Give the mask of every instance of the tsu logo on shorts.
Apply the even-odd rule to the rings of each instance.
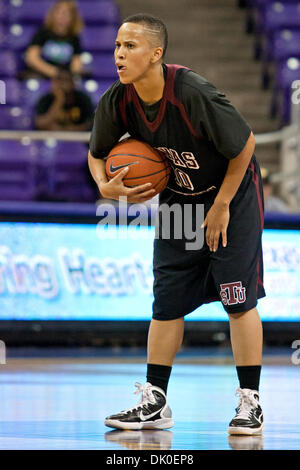
[[[242,282],[241,281],[237,281],[237,282],[226,283],[220,285],[221,290],[220,291],[220,296],[223,304],[226,305],[233,305],[243,303],[246,301],[246,289],[242,286]]]

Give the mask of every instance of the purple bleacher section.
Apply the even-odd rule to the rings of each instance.
[[[37,180],[38,172],[38,161],[37,157],[38,153],[38,149],[36,145],[31,144],[27,145],[13,141],[7,142],[1,141],[0,150],[0,199],[9,200],[33,200],[36,198],[38,191],[38,184]]]
[[[56,201],[69,201],[86,202],[95,199],[95,191],[91,186],[87,178],[87,147],[83,144],[75,142],[45,142],[40,145],[39,151],[41,159],[40,160],[41,168],[45,174],[43,190],[43,197],[49,200]]]
[[[19,142],[8,140],[2,140],[0,147],[0,200],[13,201],[40,200],[74,202],[90,202],[95,201],[97,197],[96,188],[90,184],[87,165],[87,146],[81,143],[69,142],[58,142],[53,139],[43,142]]]
[[[96,26],[92,25],[82,31],[82,47],[84,51],[88,51],[92,52],[97,51],[105,51],[111,52],[117,35],[118,26],[113,24],[111,25],[106,25]]]
[[[270,113],[271,117],[279,117],[280,127],[289,124],[291,116],[291,86],[294,80],[300,80],[300,69],[297,62],[300,58],[300,0],[284,0],[280,1],[268,0],[247,0],[246,5],[246,31],[254,33],[254,58],[261,59],[262,69],[262,88],[272,88],[272,96],[270,106]]]
[[[1,79],[3,79],[7,77],[16,77],[18,70],[18,60],[14,52],[8,49],[5,49],[1,50],[0,48],[0,52],[1,74]]]
[[[32,113],[27,109],[23,107],[18,106],[0,105],[0,129],[19,130],[29,130],[32,126]],[[0,147],[4,146],[0,139]]]
[[[41,24],[48,10],[54,4],[53,0],[34,0],[12,1],[2,1],[2,16],[7,16],[9,23],[26,23]],[[77,0],[78,8],[86,24],[94,23],[95,24],[118,24],[119,20],[119,15],[118,8],[112,0]]]
[[[0,140],[0,200],[24,200],[77,201],[93,201],[98,197],[95,188],[88,177],[87,164],[87,144],[58,142],[50,144],[29,142],[26,146],[18,142]],[[29,79],[21,81],[16,78],[24,66],[24,53],[34,34],[42,24],[49,7],[54,4],[54,0],[0,0],[0,80],[4,81],[6,92],[6,102],[0,105],[0,130],[22,130],[33,129],[35,107],[39,99],[50,90],[50,80]],[[78,0],[77,4],[85,25],[81,35],[82,57],[86,76],[77,81],[77,88],[89,95],[96,109],[101,96],[117,78],[113,57],[114,43],[120,21],[119,10],[113,0]],[[29,155],[38,155],[38,158],[28,158]]]

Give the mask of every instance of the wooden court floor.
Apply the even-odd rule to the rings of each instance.
[[[145,367],[142,360],[125,360],[121,358],[78,358],[74,357],[30,358],[12,358],[0,366],[0,449],[83,450],[220,450],[244,449],[275,450],[300,450],[300,410],[299,401],[300,379],[300,365],[295,365],[287,359],[280,364],[276,364],[276,360],[269,360],[263,367],[261,383],[261,402],[265,419],[265,429],[263,437],[230,437],[227,433],[228,422],[233,417],[238,398],[234,395],[237,384],[235,369],[230,359],[211,361],[177,361],[173,368],[168,394],[168,400],[173,412],[175,426],[169,430],[157,431],[117,431],[104,426],[103,421],[107,415],[135,405],[139,397],[133,395],[135,382],[144,383]]]

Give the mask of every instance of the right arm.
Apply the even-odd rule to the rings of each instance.
[[[105,169],[105,161],[101,159],[97,159],[93,157],[89,150],[88,155],[88,164],[91,174],[99,189],[100,189],[101,185],[107,183],[108,181]],[[105,197],[107,196],[102,196]]]
[[[118,200],[120,196],[127,197],[128,203],[140,203],[152,198],[155,190],[151,188],[151,183],[147,183],[143,185],[140,185],[134,188],[129,188],[124,185],[122,180],[126,175],[128,171],[128,167],[119,172],[116,176],[109,181],[108,180],[105,169],[105,161],[101,159],[95,159],[89,151],[88,158],[88,163],[90,171],[98,187],[101,194],[104,198]]]
[[[63,109],[65,99],[64,94],[61,90],[55,90],[53,93],[54,97],[53,101],[49,107],[45,101],[46,97],[39,102],[37,108],[37,114],[35,118],[35,125],[37,129],[42,130],[60,130],[64,128],[57,122],[60,111]]]
[[[57,69],[55,66],[48,63],[41,58],[41,47],[37,45],[33,45],[29,46],[25,54],[25,60],[28,66],[37,71],[50,78],[51,78],[55,77],[57,73]]]
[[[118,105],[122,89],[116,82],[102,97],[97,108],[90,140],[90,149],[88,157],[89,168],[102,196],[105,198],[118,200],[120,196],[126,196],[128,202],[133,203],[143,202],[152,198],[155,191],[148,188],[152,185],[146,184],[137,186],[133,188],[126,187],[123,183],[123,179],[130,168],[125,168],[109,181],[108,180],[105,169],[105,158],[113,147],[117,144],[119,140],[127,131],[124,126],[118,111]]]

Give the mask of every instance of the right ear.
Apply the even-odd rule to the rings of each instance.
[[[154,51],[153,52],[152,59],[152,63],[155,63],[162,59],[163,53],[163,48],[161,47],[156,47]]]

